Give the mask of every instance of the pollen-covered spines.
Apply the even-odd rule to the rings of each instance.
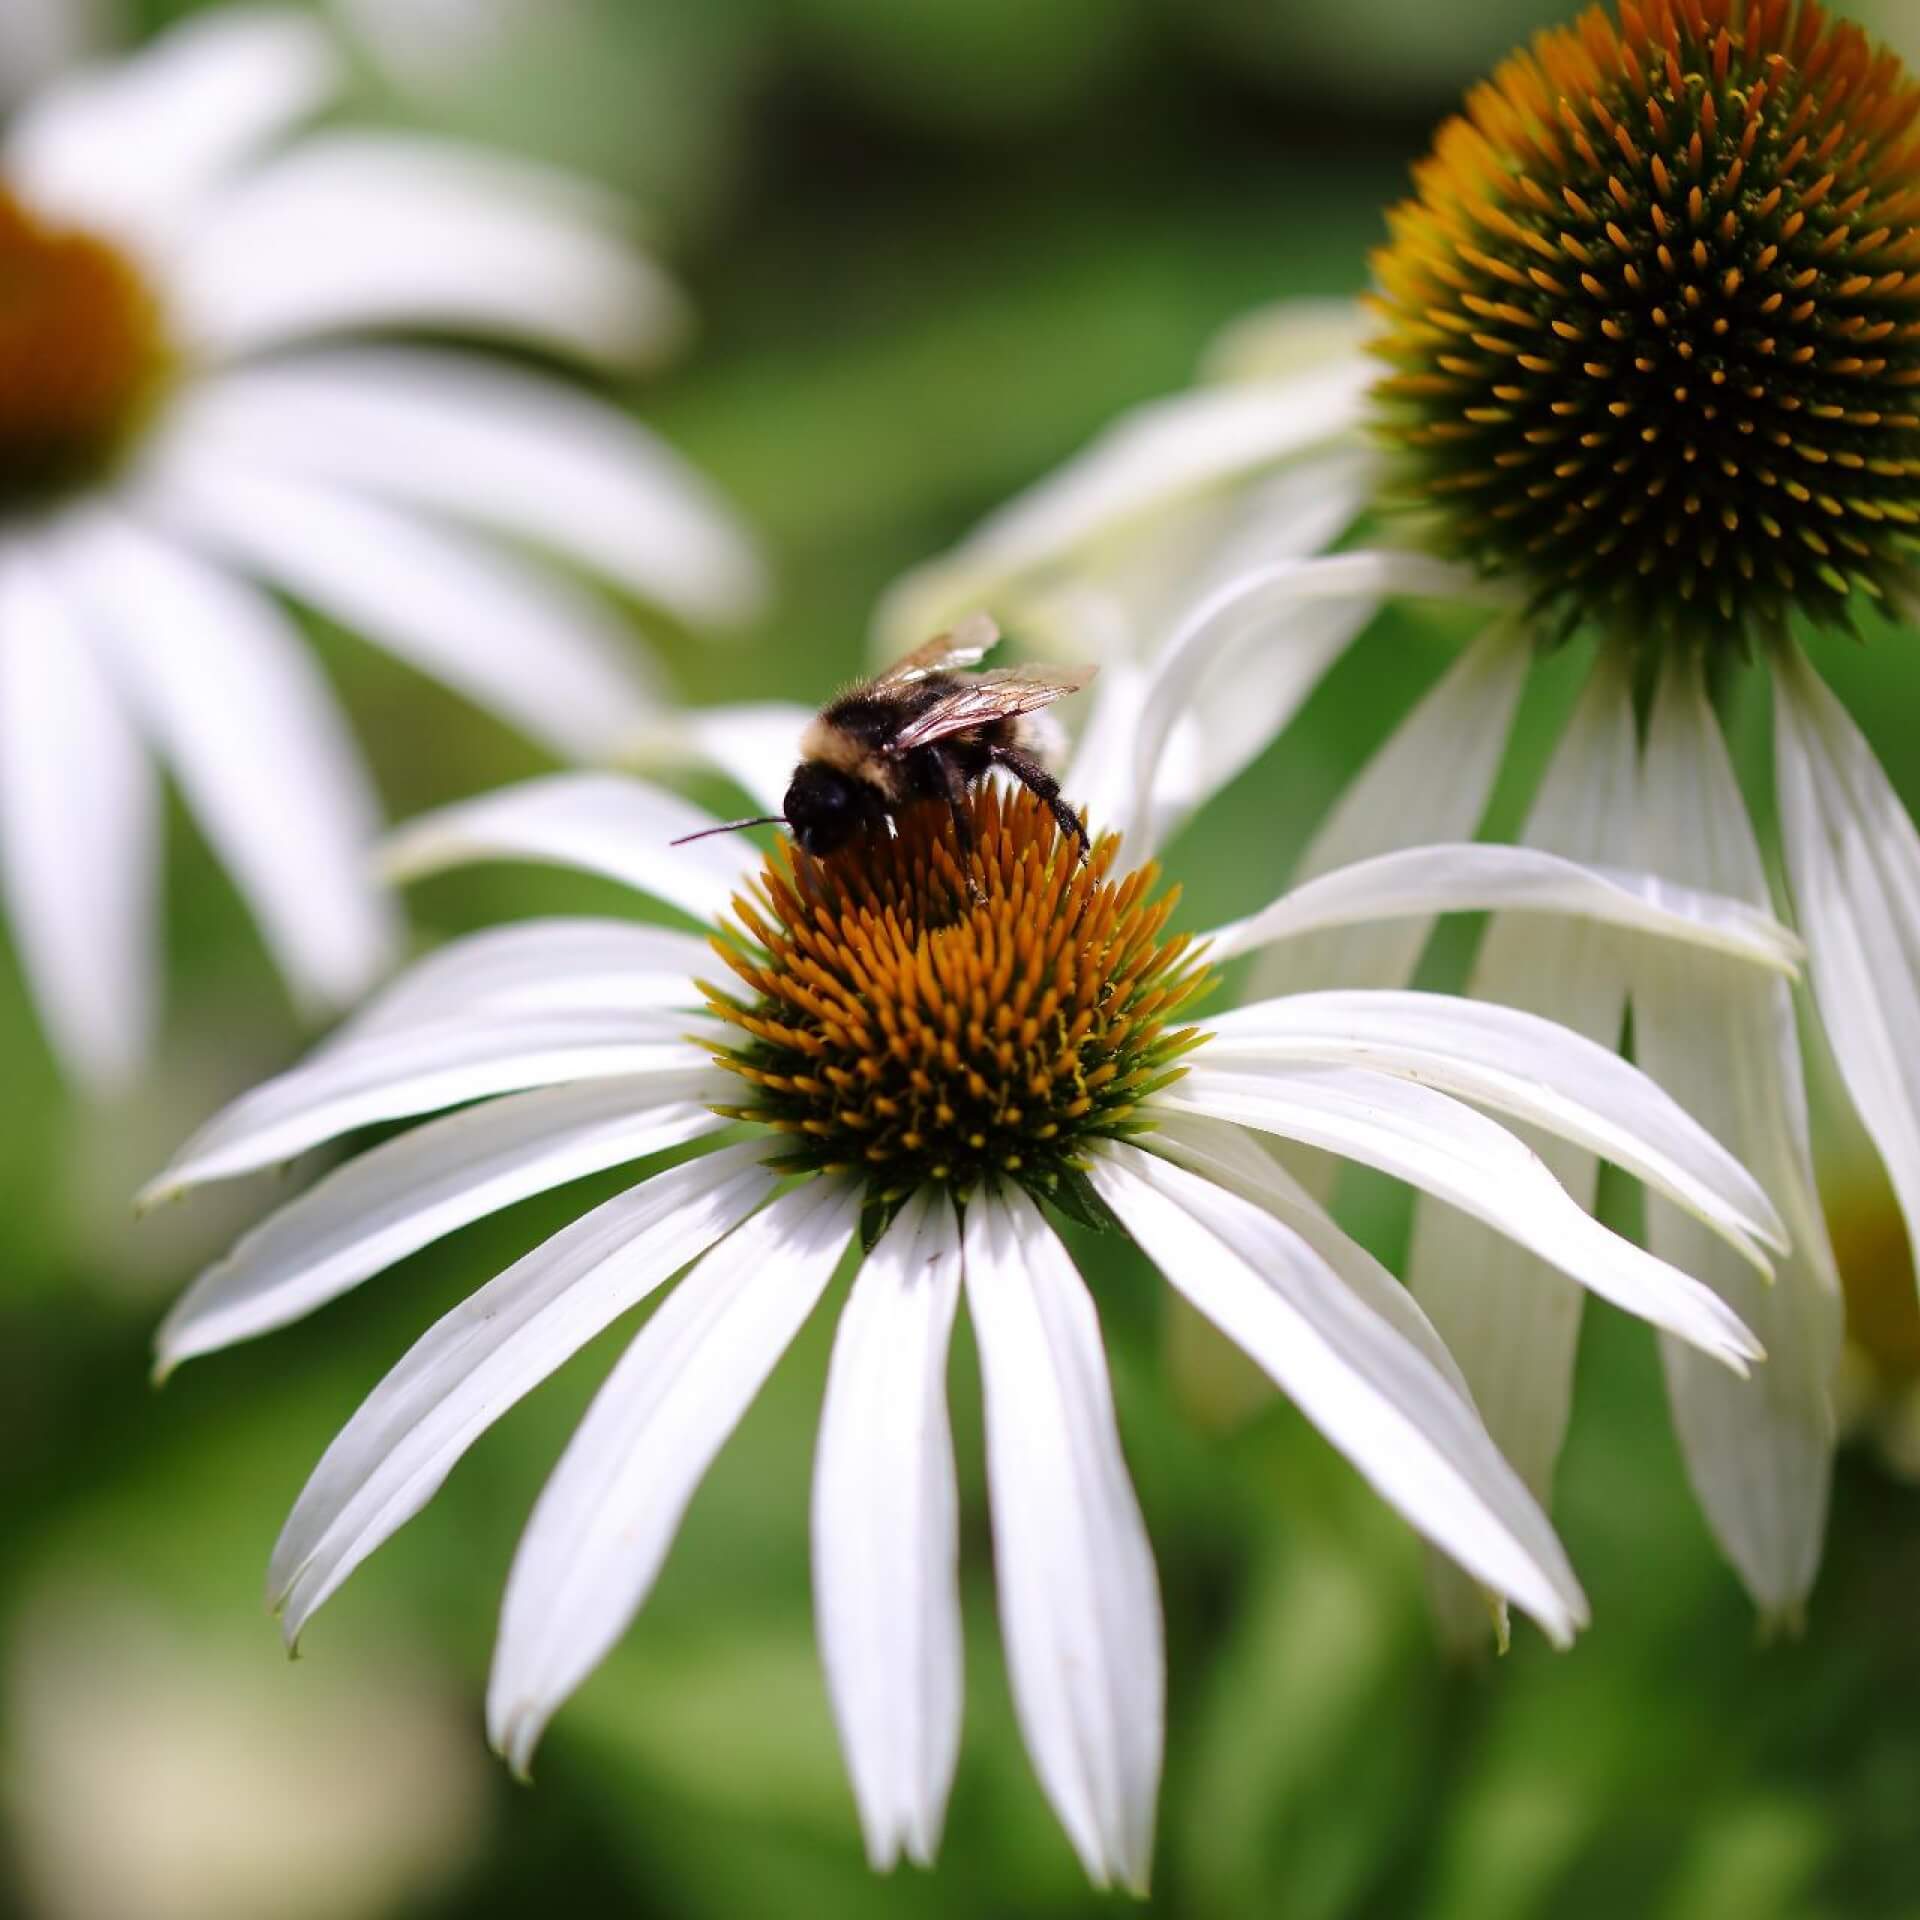
[[[1914,593],[1920,563],[1920,90],[1892,55],[1809,0],[1621,0],[1617,22],[1598,7],[1508,59],[1440,132],[1374,263],[1385,332],[1376,349],[1395,369],[1376,389],[1410,500],[1431,511],[1436,542],[1491,574],[1522,579],[1560,628],[1591,618],[1634,639],[1768,634],[1795,608],[1843,626],[1861,604]]]
[[[963,851],[945,806],[921,805],[820,860],[784,844],[735,913],[754,950],[730,939],[716,945],[747,994],[709,990],[709,1007],[740,1036],[720,1057],[751,1092],[732,1114],[789,1134],[791,1170],[857,1170],[883,1203],[934,1180],[964,1193],[990,1174],[1011,1178],[1046,1197],[1061,1198],[1093,1137],[1133,1131],[1139,1102],[1174,1075],[1197,1034],[1176,1024],[1208,980],[1186,937],[1165,931],[1177,895],[1154,896],[1155,868],[1113,878],[1117,841],[1105,837],[1084,862],[1036,797],[984,788],[968,796],[972,849]]]

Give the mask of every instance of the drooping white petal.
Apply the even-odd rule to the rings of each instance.
[[[1547,1502],[1571,1404],[1583,1291],[1555,1268],[1476,1219],[1421,1196],[1416,1201],[1407,1281],[1461,1365],[1489,1431],[1537,1497]],[[1606,867],[1631,866],[1638,840],[1638,748],[1629,663],[1621,650],[1602,653],[1547,771],[1523,831],[1526,843]],[[1489,925],[1475,964],[1470,991],[1482,1000],[1525,1008],[1605,1047],[1618,1046],[1626,1007],[1628,943],[1612,929],[1580,919],[1500,916]],[[1483,1594],[1445,1563],[1435,1563],[1431,1589],[1444,1634],[1461,1648],[1486,1644],[1489,1623]],[[1598,1157],[1585,1149],[1524,1126],[1517,1130],[1579,1205],[1591,1212],[1598,1188]]]
[[[156,782],[144,750],[74,612],[36,561],[12,546],[0,549],[0,875],[13,937],[34,999],[55,1049],[79,1079],[105,1091],[125,1083],[144,1057],[151,1029],[156,971],[154,896],[161,858]]]
[[[436,1323],[384,1378],[329,1447],[300,1496],[273,1551],[268,1594],[291,1641],[352,1570],[428,1502],[461,1456],[504,1412],[612,1322],[740,1224],[764,1200],[774,1183],[757,1143],[711,1153],[660,1174],[597,1208],[538,1247]]]
[[[1225,1119],[1373,1166],[1468,1211],[1547,1259],[1599,1295],[1690,1342],[1737,1374],[1763,1351],[1735,1314],[1710,1290],[1602,1226],[1569,1199],[1535,1155],[1510,1132],[1456,1099],[1385,1074],[1344,1067],[1274,1068],[1265,1075],[1214,1072],[1202,1065],[1153,1099],[1162,1109]]]
[[[336,65],[321,28],[293,11],[262,7],[211,14],[177,27],[134,58],[82,71],[23,108],[5,140],[5,171],[32,205],[75,223],[108,225],[159,243],[175,236],[183,221],[221,177],[323,102],[338,79]]]
[[[1835,1432],[1829,1391],[1839,1347],[1842,1313],[1836,1275],[1812,1180],[1804,1092],[1792,1003],[1784,985],[1714,962],[1710,956],[1647,950],[1634,955],[1634,1042],[1641,1063],[1751,1167],[1780,1207],[1795,1245],[1768,1288],[1682,1212],[1649,1198],[1646,1231],[1653,1250],[1705,1278],[1756,1330],[1771,1358],[1754,1382],[1733,1391],[1671,1341],[1661,1348],[1687,1470],[1715,1535],[1766,1615],[1792,1618],[1803,1604],[1818,1568]],[[1759,851],[1696,662],[1667,672],[1651,715],[1643,772],[1643,856],[1662,871],[1757,902],[1768,898]]]
[[[1343,1231],[1323,1205],[1244,1128],[1225,1122],[1192,1114],[1157,1113],[1150,1151],[1238,1194],[1279,1217],[1303,1240],[1362,1302],[1420,1352],[1469,1404],[1472,1397],[1457,1363],[1406,1288],[1376,1258]]]
[[[1309,659],[1316,659],[1324,644],[1333,648],[1319,663],[1314,679],[1371,617],[1382,600],[1392,594],[1448,598],[1473,597],[1478,587],[1472,575],[1423,555],[1386,549],[1277,561],[1228,581],[1190,610],[1154,658],[1134,750],[1132,777],[1139,791],[1152,792],[1174,722],[1209,677],[1229,674],[1235,659],[1258,648],[1284,650],[1291,641],[1290,626],[1308,606],[1330,602],[1343,610],[1331,624],[1315,621],[1307,633]],[[1297,690],[1302,698],[1314,681]]]
[[[1486,1433],[1469,1399],[1395,1326],[1354,1293],[1307,1241],[1280,1218],[1241,1194],[1131,1145],[1110,1144],[1089,1170],[1094,1187],[1173,1285],[1261,1366],[1397,1512],[1482,1580],[1526,1609],[1557,1644],[1567,1645],[1587,1617],[1583,1595],[1548,1520]]]
[[[396,948],[397,920],[372,870],[371,849],[379,827],[378,804],[331,692],[285,615],[260,593],[105,509],[93,509],[73,522],[61,555],[71,591],[85,600],[115,674],[178,782],[204,832],[252,909],[275,959],[300,997],[323,1008],[351,1002],[389,963]]]
[[[967,1302],[979,1350],[986,1409],[987,1458],[1000,1615],[1015,1702],[1027,1749],[1050,1801],[1092,1880],[1145,1893],[1164,1734],[1164,1662],[1159,1595],[1151,1551],[1120,1447],[1097,1316],[1084,1285],[1059,1241],[1024,1194],[1015,1189],[975,1195],[967,1210],[964,1249]]]
[[[1803,953],[1798,940],[1762,907],[1634,871],[1594,868],[1532,847],[1467,843],[1421,846],[1377,856],[1302,883],[1259,912],[1207,935],[1216,957],[1225,958],[1328,929],[1371,921],[1474,911],[1566,914],[1691,947],[1720,952],[1781,974],[1793,974]]]
[[[581,589],[450,526],[439,526],[341,489],[244,464],[228,452],[175,434],[151,451],[143,469],[142,510],[198,545],[300,598],[564,755],[587,758],[611,754],[652,712],[645,675],[624,628],[604,606]]]
[[[620,202],[566,175],[440,140],[387,134],[335,132],[307,140],[203,207],[176,265],[175,294],[189,337],[214,356],[236,357],[304,338],[359,329],[430,328],[512,341],[615,366],[649,361],[677,342],[686,325],[682,298],[660,269],[634,246]]]
[[[698,1482],[821,1295],[853,1236],[862,1190],[851,1182],[827,1177],[809,1182],[770,1205],[701,1260],[632,1342],[597,1395],[544,1488],[519,1545],[507,1586],[487,1701],[488,1737],[522,1775],[548,1720],[612,1647],[645,1601]]]
[[[1517,1119],[1602,1155],[1692,1212],[1764,1272],[1771,1269],[1757,1241],[1785,1251],[1785,1228],[1754,1177],[1658,1086],[1611,1049],[1525,1011],[1444,994],[1360,990],[1305,993],[1234,1009],[1210,1021],[1204,1063],[1210,1072],[1250,1072],[1315,1062],[1395,1074]]]
[[[726,1097],[718,1072],[693,1068],[682,1074],[547,1088],[492,1100],[417,1127],[346,1162],[241,1239],[228,1256],[201,1274],[171,1311],[156,1336],[157,1371],[163,1376],[181,1362],[291,1323],[437,1239],[536,1193],[690,1140],[726,1125],[710,1103]]]
[[[582,1080],[680,1074],[706,1064],[711,1054],[687,1037],[692,1024],[684,1014],[556,1015],[484,1020],[472,1014],[321,1048],[299,1065],[251,1090],[203,1126],[139,1198],[143,1207],[171,1198],[187,1188],[271,1167],[356,1128],[402,1119],[486,1097]]]
[[[426,955],[357,1012],[328,1044],[337,1045],[468,1015],[619,1014],[697,1007],[703,998],[692,982],[715,965],[712,949],[706,940],[669,930],[613,920],[542,918],[490,928],[452,941]]]
[[[1061,649],[1102,661],[1102,674],[1064,786],[1101,826],[1126,833],[1137,857],[1145,857],[1282,733],[1332,664],[1373,617],[1378,596],[1332,591],[1336,581],[1311,575],[1299,597],[1257,586],[1244,596],[1231,590],[1237,582],[1266,581],[1276,564],[1317,554],[1351,524],[1364,507],[1378,478],[1372,450],[1343,444],[1187,511],[1182,523],[1156,522],[1151,540],[1130,540],[1079,565],[1061,590],[1037,603],[1044,624],[1050,604],[1060,606],[1055,622],[1071,632]],[[1196,605],[1214,606],[1220,616],[1201,634],[1205,667],[1170,678],[1154,658]],[[1150,747],[1158,759],[1150,787],[1136,773],[1136,744],[1144,732],[1165,736]],[[1019,602],[1022,633],[1036,612],[1033,602]]]
[[[593,774],[563,774],[533,780],[417,817],[389,839],[383,863],[391,876],[405,881],[479,860],[525,860],[573,867],[621,882],[708,922],[719,916],[761,863],[758,850],[740,836],[720,835],[676,847],[671,842],[717,824],[712,817],[670,792],[635,779]]]
[[[1421,842],[1471,841],[1485,812],[1532,659],[1528,636],[1519,619],[1497,619],[1460,657],[1410,713],[1347,788],[1303,855],[1296,872],[1296,891],[1302,884]],[[1408,914],[1391,925],[1332,928],[1269,950],[1257,962],[1248,985],[1251,996],[1263,999],[1323,985],[1398,987],[1410,980],[1434,924],[1431,915]]]
[[[898,653],[934,631],[956,610],[992,598],[1009,580],[1058,562],[1083,542],[1121,537],[1131,525],[1187,496],[1295,455],[1356,429],[1370,372],[1364,359],[1354,356],[1291,379],[1194,390],[1140,407],[1109,428],[1078,457],[996,512],[952,552],[899,582],[883,602],[875,622],[882,646]]]
[[[949,1342],[961,1276],[961,1242],[951,1199],[937,1190],[910,1199],[859,1271],[836,1335],[814,1467],[812,1545],[816,1625],[827,1682],[872,1865],[884,1872],[904,1853],[918,1864],[930,1864],[937,1850],[959,1746],[962,1698],[957,1497],[946,1393]]]
[[[1776,751],[1783,834],[1796,916],[1809,948],[1812,993],[1853,1103],[1885,1162],[1904,1216],[1910,1244],[1920,1248],[1920,834],[1860,730],[1798,648],[1785,648],[1776,662]]]
[[[667,445],[626,415],[569,388],[463,355],[419,349],[341,348],[223,374],[190,397],[182,431],[228,440],[247,464],[298,473],[474,522],[560,553],[691,622],[720,623],[746,618],[765,596],[763,569],[745,532],[702,477]]]

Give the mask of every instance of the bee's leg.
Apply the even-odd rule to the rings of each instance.
[[[975,850],[975,837],[967,804],[968,784],[965,774],[954,758],[937,748],[929,749],[948,803],[957,849],[965,869],[970,891],[976,903],[984,903],[984,891],[972,867],[972,856]]]
[[[991,762],[1005,769],[1049,808],[1063,833],[1078,843],[1080,857],[1084,862],[1091,846],[1085,824],[1063,798],[1059,782],[1039,761],[1017,747],[997,746],[990,751]]]

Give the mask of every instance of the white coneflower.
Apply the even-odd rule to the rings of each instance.
[[[1031,794],[972,793],[963,847],[945,805],[920,808],[818,860],[784,843],[763,863],[737,839],[668,844],[713,823],[668,793],[610,775],[559,775],[430,815],[397,836],[389,865],[405,877],[484,857],[559,862],[626,882],[714,925],[716,940],[619,921],[541,920],[466,937],[418,964],[301,1066],[242,1099],[190,1141],[150,1198],[271,1166],[359,1128],[459,1107],[352,1158],[259,1227],[187,1293],[159,1336],[161,1367],[290,1322],[462,1224],[578,1176],[696,1140],[709,1150],[633,1185],[529,1253],[429,1331],[370,1397],[315,1470],[274,1552],[269,1589],[290,1636],[433,1492],[485,1427],[605,1327],[683,1273],[601,1389],[534,1510],[509,1581],[488,1704],[492,1737],[516,1768],[644,1602],[700,1477],[855,1243],[864,1249],[838,1326],[815,1465],[814,1574],[822,1657],[872,1860],[932,1857],[957,1754],[961,1708],[956,1492],[945,1396],[949,1334],[963,1292],[981,1355],[999,1609],[1020,1722],[1041,1783],[1093,1878],[1145,1884],[1162,1744],[1162,1649],[1156,1574],[1119,1445],[1095,1306],[1044,1209],[1128,1232],[1178,1290],[1261,1364],[1396,1509],[1472,1576],[1565,1642],[1586,1617],[1581,1593],[1543,1514],[1486,1434],[1450,1358],[1410,1296],[1255,1145],[1274,1134],[1384,1169],[1472,1215],[1738,1374],[1758,1348],[1708,1289],[1596,1223],[1489,1110],[1581,1143],[1631,1169],[1762,1272],[1781,1231],[1756,1183],[1658,1088],[1607,1050],[1531,1016],[1441,995],[1333,992],[1272,1000],[1196,1024],[1206,965],[1146,866],[1123,874],[1112,834],[1084,862]],[[1794,944],[1764,913],[1522,850],[1464,846],[1395,854],[1314,882],[1215,937],[1214,954],[1246,952],[1366,918],[1496,906],[1573,914],[1789,970]]]
[[[1597,647],[1587,692],[1532,809],[1526,839],[1582,858],[1635,864],[1760,903],[1766,874],[1714,708],[1714,694],[1751,662],[1769,671],[1788,893],[1810,949],[1814,1005],[1915,1235],[1920,1221],[1920,837],[1861,731],[1800,649],[1793,623],[1920,615],[1920,91],[1894,57],[1808,0],[1623,0],[1516,53],[1441,131],[1377,261],[1374,351],[1392,370],[1371,386],[1358,322],[1282,310],[1240,328],[1221,357],[1238,379],[1147,410],[897,593],[894,613],[917,624],[953,601],[1081,625],[1071,645],[1126,628],[1148,714],[1217,668],[1222,708],[1250,684],[1226,772],[1274,735],[1385,595],[1491,593],[1510,602],[1348,792],[1307,856],[1306,872],[1412,839],[1475,831],[1534,652],[1574,634]],[[1608,939],[1569,925],[1547,941],[1495,924],[1481,953],[1473,990],[1539,1010],[1611,1045],[1631,1000],[1638,1059],[1759,1174],[1792,1228],[1795,1252],[1765,1291],[1663,1204],[1649,1209],[1652,1245],[1710,1280],[1761,1332],[1775,1358],[1758,1389],[1735,1387],[1668,1345],[1670,1395],[1689,1471],[1714,1532],[1767,1616],[1792,1619],[1811,1588],[1824,1526],[1841,1308],[1808,1161],[1803,1078],[1787,989],[1672,956],[1630,966]],[[1547,1488],[1567,1416],[1579,1301],[1526,1258],[1430,1215],[1418,1229],[1412,1281],[1459,1354],[1490,1425],[1538,1492]],[[1287,957],[1261,984],[1407,977],[1422,929]],[[1379,508],[1405,512],[1434,557],[1323,550]],[[1164,744],[1157,721],[1139,734],[1138,789]],[[1590,1194],[1591,1156],[1560,1154],[1561,1177]]]
[[[325,41],[299,16],[237,11],[178,29],[126,63],[78,71],[19,110],[0,145],[0,873],[21,959],[57,1048],[88,1079],[111,1083],[139,1058],[150,1018],[158,815],[151,759],[165,762],[301,996],[334,1005],[362,990],[390,953],[390,911],[364,871],[375,803],[324,683],[267,584],[340,620],[568,757],[602,752],[651,710],[623,625],[600,600],[490,536],[545,549],[691,621],[737,616],[757,593],[756,561],[730,518],[677,458],[617,413],[558,382],[448,348],[314,343],[359,331],[425,328],[530,346],[588,363],[626,365],[653,355],[679,330],[679,296],[627,238],[621,209],[574,181],[446,144],[334,129],[275,144],[330,96],[335,77]]]

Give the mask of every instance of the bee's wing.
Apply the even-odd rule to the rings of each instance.
[[[883,672],[873,684],[882,686],[914,681],[936,672],[966,668],[977,664],[998,642],[1000,635],[996,624],[985,612],[967,615],[953,629],[934,636]]]
[[[895,751],[906,752],[990,721],[1018,717],[1045,707],[1091,682],[1098,668],[1092,665],[1059,667],[1049,664],[1028,664],[969,676],[902,728],[892,744]]]

